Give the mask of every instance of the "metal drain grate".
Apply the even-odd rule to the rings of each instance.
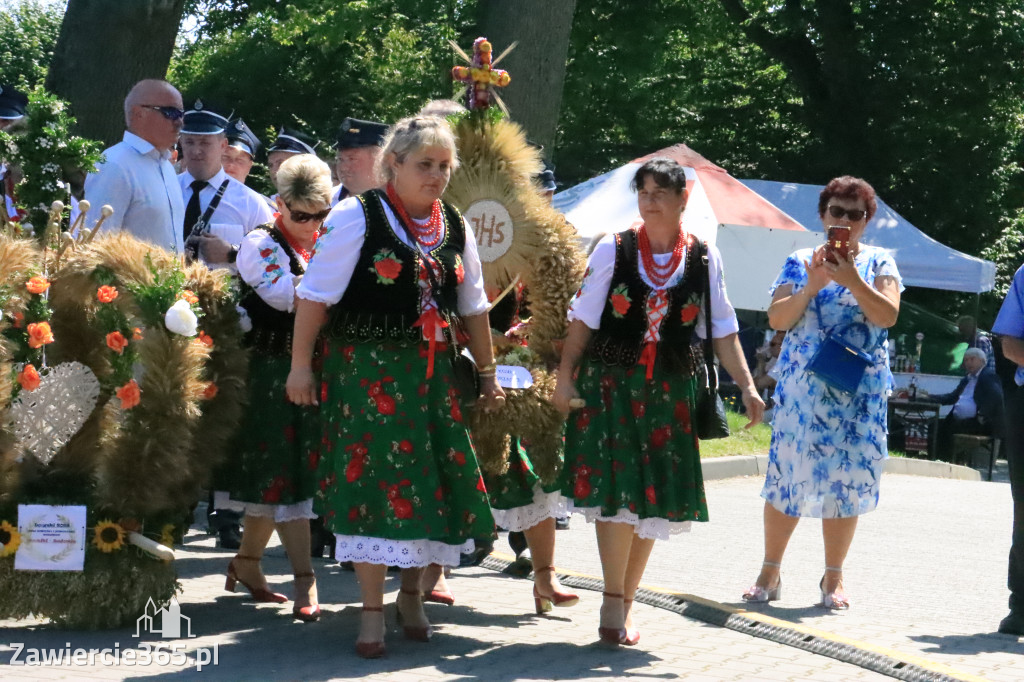
[[[670,611],[700,621],[828,657],[907,682],[959,682],[958,678],[929,670],[923,667],[882,654],[863,650],[853,645],[811,635],[794,629],[762,622],[703,603],[688,601],[679,596],[657,592],[640,588],[634,598],[636,602]],[[564,586],[601,592],[603,588],[603,581],[592,577],[558,574],[558,579]],[[488,555],[481,563],[482,567],[499,572],[509,573],[512,562]]]

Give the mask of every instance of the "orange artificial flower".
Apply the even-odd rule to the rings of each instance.
[[[212,337],[200,330],[198,337],[198,341],[209,348],[213,348],[214,343]]]
[[[27,329],[29,338],[28,343],[31,348],[36,349],[42,346],[53,342],[54,338],[49,323],[45,322],[32,323],[28,324]]]
[[[119,293],[115,286],[103,285],[98,288],[97,293],[97,299],[102,303],[110,303],[118,297]]]
[[[115,331],[106,335],[106,344],[110,349],[119,354],[122,354],[124,349],[128,346],[128,341],[120,331]]]
[[[132,340],[138,341],[143,339],[143,334],[141,328],[137,327],[133,327],[133,333]]]
[[[198,303],[199,299],[191,290],[186,289],[180,294],[179,298],[184,300],[191,305]]]
[[[31,364],[26,364],[24,368],[17,374],[17,379],[22,388],[27,391],[32,391],[38,388],[40,384],[40,376],[36,368]]]
[[[50,284],[49,280],[42,276],[34,276],[27,281],[26,288],[31,294],[42,294],[49,288]]]
[[[116,396],[121,402],[121,408],[126,410],[134,407],[139,404],[140,400],[141,392],[137,382],[133,379],[121,387],[116,392]]]
[[[211,400],[217,395],[218,391],[217,385],[213,382],[209,382],[203,392],[203,399],[207,400]]]

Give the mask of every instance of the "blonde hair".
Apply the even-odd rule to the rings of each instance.
[[[309,154],[295,154],[282,163],[277,174],[277,185],[280,197],[288,204],[314,205],[318,203],[330,204],[332,190],[330,170],[329,166],[315,155]]]
[[[386,184],[394,180],[394,171],[389,167],[387,160],[390,154],[394,154],[397,161],[401,163],[411,153],[428,146],[436,146],[452,151],[452,162],[451,169],[454,173],[459,164],[455,137],[446,121],[435,116],[417,116],[403,118],[390,128],[384,140],[382,152],[379,156],[376,165],[377,176]]]

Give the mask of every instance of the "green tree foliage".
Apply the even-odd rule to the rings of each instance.
[[[26,91],[44,82],[60,28],[64,10],[64,3],[48,2],[41,0],[20,0],[0,7],[0,83],[10,83]]]
[[[390,122],[414,112],[429,99],[453,95],[448,71],[455,61],[445,39],[458,37],[457,27],[467,8],[464,2],[439,3],[431,0],[394,0],[337,2],[333,0],[303,0],[284,4],[259,0],[245,2],[196,0],[193,10],[204,12],[205,21],[198,26],[196,42],[181,47],[172,63],[170,80],[188,96],[202,96],[231,108],[256,130],[266,131],[280,125],[298,126],[330,144],[340,122],[346,116]]]

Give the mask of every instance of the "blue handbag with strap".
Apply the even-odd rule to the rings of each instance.
[[[873,354],[886,334],[884,329],[869,350],[863,349],[871,337],[871,331],[866,324],[859,322],[850,323],[841,330],[826,332],[823,324],[817,297],[815,297],[814,304],[820,333],[822,337],[821,344],[808,364],[806,369],[832,388],[851,395],[856,393],[866,371],[874,363]],[[863,343],[859,345],[850,339],[855,333],[863,337]]]

